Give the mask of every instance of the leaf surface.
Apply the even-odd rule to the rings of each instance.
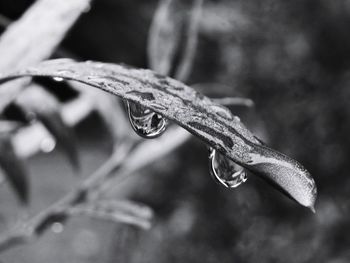
[[[57,77],[81,82],[113,94],[127,100],[144,106],[176,123],[204,141],[209,145],[240,165],[262,176],[275,184],[291,197],[301,204],[308,207],[313,208],[317,193],[315,182],[306,169],[296,161],[285,155],[262,145],[237,117],[233,116],[229,110],[221,105],[216,103],[188,86],[176,80],[158,74],[150,70],[136,69],[115,64],[95,62],[76,62],[64,59],[46,61],[32,67],[2,76],[0,82],[4,82],[21,77],[30,76]]]

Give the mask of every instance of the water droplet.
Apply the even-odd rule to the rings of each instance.
[[[209,150],[210,171],[213,177],[221,184],[228,188],[233,188],[237,187],[243,183],[247,181],[247,175],[245,169],[218,152],[215,149],[211,148]]]
[[[46,137],[48,138],[44,138],[40,143],[40,148],[42,152],[48,153],[53,151],[56,145],[56,143],[54,139],[52,138]]]
[[[51,228],[52,232],[56,233],[57,234],[62,233],[63,229],[63,227],[62,223],[56,222],[52,224]]]
[[[135,103],[126,102],[128,113],[129,119],[132,127],[137,134],[145,138],[154,138],[162,134],[167,128],[168,122],[165,118],[158,114],[142,106]]]
[[[53,80],[58,82],[62,82],[64,79],[60,77],[53,77]]]

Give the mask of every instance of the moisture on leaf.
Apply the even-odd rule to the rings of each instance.
[[[138,69],[132,69],[120,65],[96,62],[76,62],[65,59],[42,62],[36,66],[5,75],[0,78],[1,82],[25,76],[35,76],[58,77],[78,81],[103,90],[149,109],[176,123],[204,141],[210,146],[234,162],[272,182],[303,206],[313,208],[317,193],[315,182],[306,169],[300,164],[291,158],[284,155],[263,145],[256,138],[242,123],[239,118],[232,115],[229,110],[182,83],[173,79],[158,74],[150,70]]]

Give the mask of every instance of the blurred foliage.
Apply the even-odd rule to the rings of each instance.
[[[205,147],[197,141],[193,141],[141,173],[137,180],[126,181],[131,199],[145,203],[154,209],[158,219],[150,232],[140,232],[128,226],[118,226],[105,260],[110,263],[118,259],[124,262],[324,262],[348,262],[350,258],[350,239],[346,233],[350,226],[348,219],[350,187],[347,159],[349,155],[348,123],[350,111],[348,106],[350,77],[348,68],[350,63],[350,40],[348,29],[350,22],[350,1],[299,1],[215,0],[206,2],[200,32],[199,46],[193,73],[188,83],[209,82],[220,82],[232,88],[226,91],[232,96],[239,95],[252,98],[256,106],[248,112],[236,109],[237,113],[262,139],[281,151],[287,153],[303,163],[315,178],[320,192],[315,215],[300,208],[288,200],[276,198],[280,195],[251,175],[246,184],[234,191],[228,191],[212,183],[205,165],[207,154]],[[81,58],[126,63],[140,67],[147,67],[146,48],[148,30],[157,1],[95,0],[91,10],[76,25],[64,42],[63,47]],[[1,12],[11,18],[19,17],[31,1],[7,0],[0,3]]]

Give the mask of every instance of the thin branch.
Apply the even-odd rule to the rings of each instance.
[[[49,219],[61,214],[64,209],[70,206],[81,203],[85,200],[88,191],[96,185],[100,180],[104,180],[106,176],[107,176],[123,162],[131,148],[132,144],[126,143],[121,145],[109,159],[94,173],[83,182],[82,185],[65,196],[61,199],[44,210],[30,220],[11,230],[0,240],[0,252],[1,252],[19,245],[27,243],[36,238],[45,231],[47,227],[47,223]]]
[[[65,210],[76,205],[95,200],[101,196],[101,189],[105,188],[107,184],[116,184],[126,179],[129,175],[150,164],[155,160],[169,153],[177,147],[183,144],[191,136],[188,132],[179,127],[170,128],[162,137],[152,140],[140,141],[128,140],[116,147],[115,151],[109,159],[95,172],[90,176],[77,188],[58,201],[41,212],[30,220],[11,230],[0,240],[0,252],[31,241],[45,232],[52,223],[53,219],[63,222],[67,219],[63,215]],[[128,220],[135,224],[139,223],[142,227],[148,227],[143,220],[133,220],[130,216],[126,217],[120,217],[120,219],[126,221]],[[135,211],[135,207],[130,210],[136,215],[141,213],[147,217],[149,213],[139,212]]]
[[[190,18],[190,22],[188,28],[186,42],[185,47],[180,64],[177,69],[174,78],[182,81],[186,81],[191,73],[193,63],[196,52],[197,45],[198,39],[199,23],[201,18],[202,10],[203,0],[194,0],[193,7],[191,11]]]

